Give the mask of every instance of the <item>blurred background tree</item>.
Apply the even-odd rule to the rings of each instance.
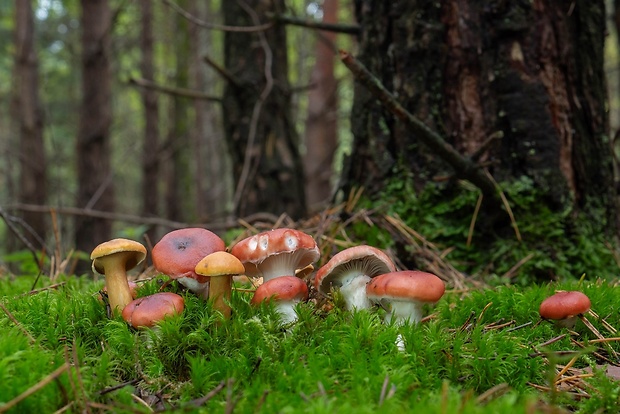
[[[279,0],[274,2],[173,0],[128,2],[121,0],[101,0],[80,3],[63,0],[18,1],[0,4],[0,95],[15,98],[0,101],[0,161],[2,221],[0,227],[3,253],[25,247],[13,234],[27,234],[25,223],[40,237],[48,252],[60,243],[65,251],[88,252],[104,238],[123,236],[155,242],[162,234],[178,226],[203,225],[221,233],[244,217],[258,214],[303,218],[347,197],[360,186],[371,200],[387,200],[396,190],[403,202],[433,186],[446,201],[460,197],[453,167],[422,143],[405,122],[397,120],[336,58],[338,49],[347,50],[369,69],[399,103],[462,154],[483,166],[501,184],[530,179],[538,203],[554,211],[585,214],[602,233],[617,235],[616,185],[613,137],[618,129],[618,52],[612,2],[476,2],[472,1],[416,2]],[[505,236],[513,231],[505,213],[482,203],[482,214],[504,220],[483,220],[481,235]],[[39,94],[41,117],[32,104],[17,116],[18,101]],[[27,138],[16,125],[33,119],[42,131]],[[17,148],[38,161],[25,166]],[[28,49],[31,57],[26,62],[20,53]]]

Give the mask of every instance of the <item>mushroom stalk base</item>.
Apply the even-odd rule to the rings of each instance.
[[[225,275],[223,276],[215,276],[210,278],[209,287],[209,299],[213,301],[213,308],[222,313],[225,319],[230,319],[232,310],[229,304],[231,298],[232,284],[232,276]]]
[[[340,287],[340,291],[346,303],[347,310],[364,309],[368,309],[372,307],[372,305],[366,294],[366,286],[371,279],[368,275],[360,275],[351,279],[349,283],[344,284]]]
[[[414,324],[420,322],[423,316],[422,307],[422,303],[416,301],[412,302],[398,301],[391,301],[391,309],[385,317],[386,321],[392,321],[399,326],[408,322]]]
[[[295,308],[299,301],[276,301],[275,307],[277,311],[281,317],[282,324],[286,325],[297,321],[298,317]]]
[[[113,313],[121,313],[125,306],[133,300],[127,278],[127,274],[125,268],[125,260],[120,260],[114,260],[105,260],[104,266],[105,270],[105,282],[110,306]]]

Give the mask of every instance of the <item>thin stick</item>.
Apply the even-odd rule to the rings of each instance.
[[[615,334],[617,333],[617,329],[610,324],[604,319],[600,317],[597,313],[590,309],[586,313],[591,315],[599,321],[610,333]]]
[[[506,332],[510,332],[515,331],[519,329],[521,329],[532,324],[532,322],[530,321],[523,324],[507,329]]]
[[[532,252],[527,255],[523,258],[521,259],[506,272],[502,277],[505,278],[511,279],[516,275],[516,271],[522,266],[534,257],[535,254]]]
[[[46,287],[35,289],[19,295],[16,297],[20,297],[37,294],[44,291],[48,290],[55,289],[66,284],[66,282],[61,282],[54,284]]]
[[[217,102],[221,102],[223,100],[219,97],[203,93],[192,89],[175,87],[160,84],[146,79],[138,78],[130,78],[128,82],[132,85],[153,90],[154,91],[170,95],[193,99]]]
[[[21,324],[5,306],[2,302],[0,302],[0,306],[7,316],[17,327],[28,338],[30,343],[32,344],[36,342],[36,340]]]
[[[469,247],[471,246],[475,224],[477,219],[482,202],[483,198],[484,197],[482,193],[480,193],[476,203],[475,209],[473,213],[468,232],[466,246]]]
[[[353,25],[321,22],[308,19],[301,19],[289,16],[267,13],[267,17],[271,18],[277,22],[294,26],[304,27],[311,29],[344,34],[357,35],[359,34],[361,29],[359,25]]]
[[[45,377],[40,381],[12,400],[0,406],[0,413],[6,412],[15,406],[22,401],[38,391],[53,381],[70,368],[69,363],[65,362],[64,364]]]
[[[609,344],[609,343],[604,341],[606,339],[590,321],[582,314],[578,316],[587,327],[593,332],[596,337],[603,341],[603,343],[607,346],[610,353],[615,359],[616,361],[618,360],[618,356],[617,354]]]
[[[494,185],[498,192],[501,200],[508,214],[512,224],[517,239],[520,243],[522,240],[521,235],[514,215],[511,208],[509,203],[504,193],[499,186],[487,169],[484,169],[484,172],[488,178]]]
[[[481,394],[476,398],[476,402],[479,404],[483,403],[493,396],[497,397],[498,396],[502,395],[510,390],[512,388],[506,383],[500,383],[490,388]]]
[[[389,377],[390,376],[386,375],[383,382],[381,390],[379,399],[378,406],[381,406],[383,403],[384,402],[387,391],[387,388],[389,384]]]
[[[263,24],[258,24],[254,26],[232,26],[215,24],[207,22],[197,18],[185,10],[175,3],[169,0],[163,0],[163,2],[179,14],[192,23],[198,26],[208,29],[232,32],[260,32],[268,29],[272,27],[273,23],[271,22]]]
[[[220,392],[226,385],[226,381],[223,380],[214,388],[205,395],[197,399],[190,401],[186,406],[200,407],[204,405],[208,401]]]
[[[558,336],[540,344],[536,346],[536,348],[541,347],[543,347],[554,343],[566,337],[567,335],[568,334],[563,334],[559,336]]]

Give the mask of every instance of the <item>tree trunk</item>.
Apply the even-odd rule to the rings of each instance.
[[[159,153],[158,149],[159,141],[158,112],[158,93],[149,88],[143,88],[141,91],[144,110],[145,123],[144,130],[142,162],[142,215],[146,217],[154,217],[158,215],[159,193],[158,189],[159,181]],[[153,0],[141,0],[141,28],[140,47],[142,55],[141,64],[142,77],[147,80],[154,81],[153,53],[154,49],[153,22]],[[150,240],[154,243],[158,238],[155,227],[146,232]]]
[[[20,168],[18,197],[20,203],[44,205],[47,199],[46,170],[46,161],[43,131],[43,114],[39,98],[38,63],[34,39],[35,34],[32,9],[30,0],[16,0],[15,39],[15,54],[14,111],[19,127],[19,162]],[[43,248],[47,230],[45,214],[24,212],[22,218],[31,231],[24,231],[24,236],[35,248]]]
[[[114,180],[110,164],[111,159],[110,129],[112,120],[111,109],[110,41],[111,37],[111,15],[107,0],[81,0],[82,70],[82,100],[78,130],[77,147],[78,190],[77,199],[77,206],[87,209],[92,208],[103,211],[114,211]],[[76,249],[89,253],[95,246],[111,237],[111,222],[104,220],[86,217],[76,217],[75,239]]]
[[[613,232],[617,229],[613,171],[605,106],[606,99],[603,66],[603,44],[605,33],[604,1],[570,3],[547,1],[519,2],[493,2],[452,0],[444,2],[385,2],[377,0],[356,0],[356,13],[362,29],[359,59],[397,96],[401,104],[468,157],[476,154],[498,181],[509,181],[529,176],[545,196],[540,202],[556,210],[573,207],[586,213],[605,211],[602,229]],[[362,184],[370,194],[376,194],[389,181],[404,171],[412,175],[419,189],[432,182],[435,178],[452,174],[452,169],[417,141],[403,124],[397,121],[359,85],[356,89],[352,120],[355,142],[344,172],[345,189]],[[503,136],[487,148],[483,146],[490,136]]]
[[[243,216],[260,211],[278,214],[285,213],[294,218],[304,217],[306,210],[303,168],[298,146],[298,141],[291,113],[290,87],[287,79],[288,65],[285,27],[276,25],[263,31],[245,32],[226,32],[224,40],[225,68],[231,77],[225,87],[223,107],[225,134],[233,167],[233,174],[237,188],[234,199],[235,214]],[[253,0],[244,2],[230,1],[222,2],[224,24],[238,26],[253,26],[270,21],[265,15],[270,12],[281,12],[284,7],[283,1],[265,2]]]
[[[171,128],[168,134],[167,145],[170,156],[166,161],[167,165],[166,190],[166,215],[168,219],[176,221],[195,221],[195,214],[192,193],[194,189],[191,179],[190,160],[190,135],[189,127],[190,123],[189,114],[190,105],[187,98],[174,95],[172,99]],[[174,53],[176,61],[175,72],[175,87],[189,89],[189,61],[190,57],[189,44],[189,24],[186,18],[179,14],[175,14],[176,23],[175,32]],[[187,10],[187,0],[177,2],[183,9]]]
[[[337,148],[337,113],[338,109],[337,100],[337,84],[334,74],[334,68],[335,52],[333,43],[336,37],[334,32],[320,32],[315,50],[316,62],[311,77],[312,88],[308,97],[308,116],[306,120],[305,141],[306,151],[304,159],[304,164],[306,176],[306,198],[309,206],[316,206],[329,200],[332,195],[332,183],[334,154]],[[326,0],[323,4],[323,23],[338,23],[338,0]]]

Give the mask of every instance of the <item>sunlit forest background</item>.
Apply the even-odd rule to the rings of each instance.
[[[38,65],[38,96],[42,113],[47,194],[45,202],[38,206],[19,200],[21,164],[29,162],[19,157],[20,127],[15,110],[16,84],[16,2],[3,2],[0,6],[0,202],[4,216],[0,224],[0,255],[24,248],[22,241],[15,237],[15,230],[28,235],[29,221],[18,221],[23,214],[45,216],[47,228],[43,242],[61,243],[66,251],[76,248],[85,252],[98,241],[78,244],[74,236],[76,218],[92,216],[113,224],[111,235],[140,239],[147,231],[153,242],[169,229],[200,224],[222,233],[246,215],[266,213],[275,218],[283,212],[296,219],[309,216],[350,196],[339,187],[344,158],[351,153],[354,137],[351,124],[351,114],[355,96],[353,74],[338,60],[336,52],[340,48],[355,55],[360,47],[353,1],[287,1],[280,15],[267,17],[281,22],[286,34],[286,51],[274,49],[274,61],[285,55],[288,83],[285,94],[290,100],[290,110],[299,153],[305,169],[302,213],[284,208],[279,211],[247,210],[242,209],[243,181],[233,177],[252,177],[251,168],[245,169],[245,161],[231,158],[231,140],[226,138],[224,104],[226,84],[235,84],[227,69],[226,36],[237,31],[226,24],[224,14],[227,3],[214,0],[151,1],[151,23],[153,53],[150,68],[152,79],[145,79],[144,47],[144,2],[117,0],[107,2],[111,14],[110,47],[111,101],[110,152],[111,172],[100,188],[103,194],[107,185],[114,186],[114,211],[102,211],[97,204],[101,194],[96,192],[88,201],[79,200],[78,160],[85,158],[79,153],[77,142],[82,114],[82,51],[79,1],[42,0],[32,2],[34,52]],[[620,75],[615,13],[616,5],[609,0],[606,5],[605,71],[607,85],[610,138],[617,153],[616,134],[620,126]],[[145,145],[145,95],[148,91],[156,104],[156,146]],[[328,145],[309,136],[316,118],[329,120],[333,142]],[[318,70],[331,74],[335,87],[329,100],[315,77]],[[150,188],[154,198],[149,201],[144,170],[148,157],[155,161],[156,180]],[[319,23],[332,23],[340,27],[335,31],[321,31],[312,26]],[[322,148],[330,154],[328,166],[313,154]],[[333,61],[325,67],[320,68],[321,58],[329,55]],[[312,93],[320,95],[313,103]]]
[[[189,224],[222,222],[231,217],[234,184],[231,173],[231,163],[224,146],[220,100],[225,80],[205,62],[204,55],[215,62],[223,62],[223,34],[220,1],[178,2],[190,11],[196,22],[192,25],[178,5],[164,1],[153,1],[154,53],[153,69],[155,83],[164,87],[174,88],[181,84],[185,91],[194,90],[202,99],[183,99],[182,117],[190,136],[191,154],[197,162],[188,162],[195,170],[190,172],[194,179],[191,192],[195,198],[181,202],[189,214],[184,214],[184,222]],[[48,161],[48,205],[60,209],[58,228],[64,241],[71,247],[72,216],[63,212],[62,208],[76,207],[76,139],[81,103],[79,2],[74,1],[43,0],[34,2],[35,44],[39,65],[40,99],[44,116],[45,151]],[[141,87],[134,82],[143,78],[140,68],[140,3],[133,1],[112,1],[113,25],[111,49],[112,95],[112,117],[111,138],[113,181],[116,193],[116,213],[139,216],[141,212],[141,163],[145,151],[158,151],[162,192],[166,173],[171,162],[170,154],[180,122],[174,111],[180,95],[165,91],[158,93],[160,149],[143,148],[144,120]],[[16,213],[19,161],[16,150],[19,137],[17,124],[12,116],[11,97],[15,92],[13,86],[15,46],[13,33],[15,25],[14,2],[5,2],[0,6],[1,90],[0,127],[2,156],[0,163],[2,181],[0,200],[5,209]],[[315,62],[316,31],[290,24],[287,28],[289,55],[289,79],[294,90],[292,98],[295,127],[302,138],[308,111],[308,92],[311,88],[311,75]],[[334,74],[338,82],[337,117],[338,146],[333,164],[336,181],[342,155],[350,144],[349,114],[352,97],[351,79],[343,65],[334,65]],[[322,5],[316,2],[294,1],[287,4],[287,13],[302,19],[322,21]],[[116,221],[114,234],[136,237],[145,231],[146,225]],[[340,1],[337,18],[348,23],[353,20],[351,5]],[[339,45],[355,47],[350,35],[339,35]],[[162,219],[167,218],[162,198],[155,210]],[[7,241],[9,234],[3,222],[0,238]],[[184,49],[171,39],[184,38]],[[5,241],[1,249],[5,254],[9,245]],[[87,211],[91,206],[80,206]]]

